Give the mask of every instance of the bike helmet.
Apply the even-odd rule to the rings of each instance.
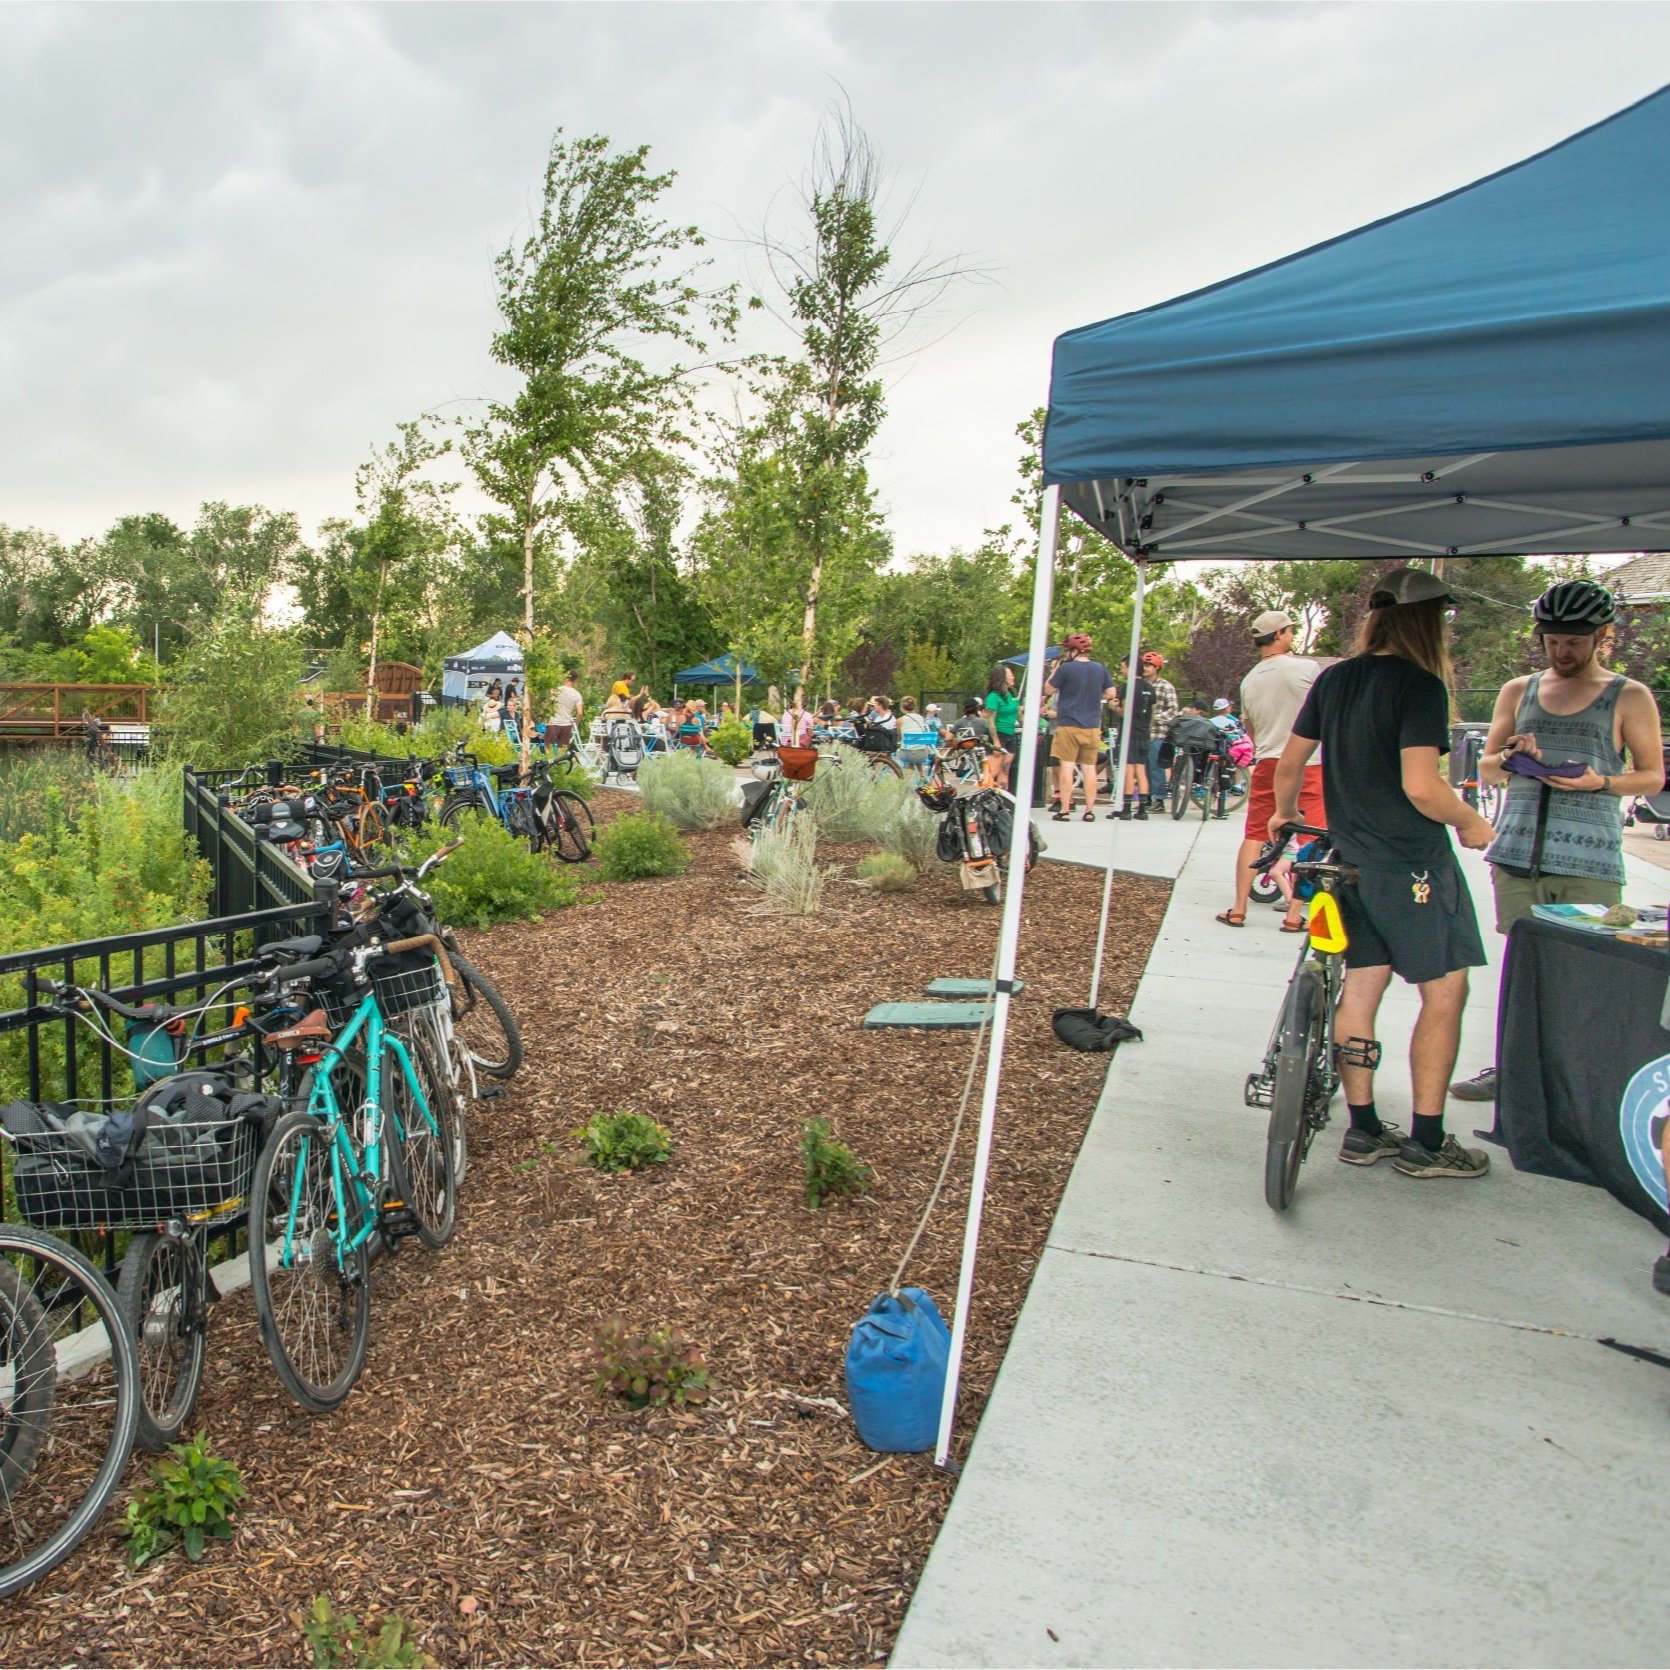
[[[1152,666],[1158,669],[1163,669],[1166,663],[1164,656],[1157,652],[1151,652],[1143,653],[1140,661],[1143,666]]]
[[[1616,620],[1616,612],[1612,594],[1604,587],[1589,579],[1580,578],[1556,583],[1535,601],[1533,608],[1536,633],[1592,633]]]
[[[1092,647],[1092,637],[1086,633],[1078,632],[1067,635],[1063,642],[1065,649],[1070,652],[1088,652]]]

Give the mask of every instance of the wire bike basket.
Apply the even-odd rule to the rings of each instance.
[[[439,961],[427,952],[375,959],[369,966],[378,1006],[386,1020],[418,1009],[446,1002],[448,996]],[[345,981],[340,984],[316,989],[332,1029],[339,1029],[349,1022],[363,999],[365,987]],[[413,955],[424,958],[420,966],[412,966]]]

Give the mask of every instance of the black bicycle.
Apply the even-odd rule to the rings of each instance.
[[[1356,1039],[1335,1043],[1335,1015],[1344,980],[1346,937],[1334,898],[1340,881],[1355,879],[1355,871],[1337,857],[1326,830],[1296,823],[1284,825],[1256,861],[1255,870],[1267,873],[1295,837],[1317,841],[1314,856],[1294,861],[1290,870],[1296,883],[1311,880],[1315,887],[1308,935],[1287,988],[1261,1070],[1247,1077],[1243,1096],[1248,1106],[1269,1108],[1264,1179],[1265,1202],[1276,1212],[1285,1211],[1292,1201],[1300,1169],[1317,1132],[1329,1122],[1329,1105],[1339,1088],[1341,1063],[1373,1069],[1378,1063],[1379,1045]]]

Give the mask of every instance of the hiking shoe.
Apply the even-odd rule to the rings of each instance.
[[[1477,1102],[1495,1102],[1497,1095],[1498,1074],[1495,1067],[1488,1067],[1470,1079],[1456,1082],[1450,1086],[1449,1094],[1459,1100]]]
[[[1379,1134],[1371,1134],[1365,1130],[1349,1129],[1345,1133],[1338,1156],[1342,1162],[1362,1166],[1371,1166],[1383,1158],[1397,1156],[1409,1138],[1396,1125],[1384,1124]]]
[[[1434,1151],[1413,1140],[1405,1140],[1393,1162],[1394,1169],[1405,1175],[1418,1178],[1446,1178],[1469,1179],[1483,1176],[1489,1170],[1489,1157],[1484,1151],[1462,1148],[1451,1134],[1446,1136],[1441,1147]]]

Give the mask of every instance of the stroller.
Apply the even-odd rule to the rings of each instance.
[[[1670,780],[1654,793],[1636,797],[1626,815],[1625,824],[1636,823],[1649,826],[1654,839],[1660,841],[1670,839]],[[1670,735],[1664,738],[1666,753],[1670,756]]]
[[[637,721],[623,717],[613,717],[607,721],[603,734],[603,778],[606,785],[610,779],[627,782],[634,781],[645,754],[643,731]]]

